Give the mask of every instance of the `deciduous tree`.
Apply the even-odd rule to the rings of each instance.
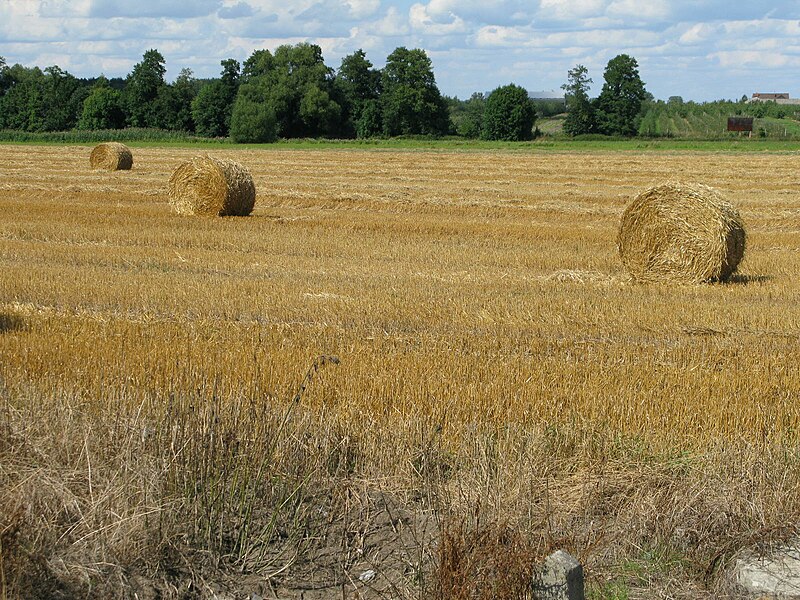
[[[373,101],[379,99],[381,86],[381,76],[380,71],[374,69],[372,63],[367,59],[364,51],[360,49],[352,54],[344,57],[335,79],[335,85],[343,105],[343,128],[346,133],[353,134],[363,137],[362,133],[373,132],[368,135],[374,135],[380,132],[380,128],[374,132],[372,126],[366,126],[373,116],[367,117],[359,128],[358,124],[367,105],[373,105]]]
[[[233,59],[221,60],[222,69],[221,77],[201,87],[192,103],[192,113],[196,132],[200,135],[208,137],[224,137],[228,135],[230,128],[233,109],[240,83],[240,63]]]
[[[165,60],[162,54],[156,49],[150,49],[144,53],[142,61],[136,64],[126,79],[126,86],[123,92],[123,103],[125,107],[128,124],[135,127],[154,127],[158,125],[159,116],[157,112],[156,101],[162,88],[167,85],[164,78],[166,71]]]
[[[382,92],[380,97],[384,134],[392,136],[414,134],[442,135],[449,131],[449,117],[446,104],[436,84],[431,62],[424,50],[398,47],[388,56],[386,64],[382,71]]]
[[[527,91],[523,88],[514,84],[510,84],[496,88],[486,99],[481,138],[489,140],[520,141],[533,139],[533,127],[536,117],[535,109]]]
[[[598,128],[602,134],[613,135],[632,136],[636,134],[638,127],[638,120],[643,102],[649,96],[639,75],[637,61],[632,57],[626,54],[621,54],[609,61],[604,73],[605,82],[596,103]]]
[[[78,129],[90,130],[109,129],[117,129],[125,126],[125,116],[122,108],[121,93],[110,87],[106,78],[101,76],[92,88],[88,96],[83,103],[82,113],[77,125]]]
[[[564,122],[563,129],[565,133],[572,136],[596,132],[595,111],[588,94],[592,80],[588,75],[588,69],[584,66],[579,64],[568,71],[567,83],[561,86],[565,93],[567,116]]]

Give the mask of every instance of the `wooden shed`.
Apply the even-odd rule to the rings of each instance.
[[[727,124],[727,131],[740,132],[753,132],[753,117],[729,117]]]

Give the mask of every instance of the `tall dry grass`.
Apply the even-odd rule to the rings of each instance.
[[[595,595],[627,592],[692,598],[724,593],[724,566],[738,550],[789,535],[799,516],[797,328],[797,206],[791,189],[797,160],[793,155],[572,154],[235,151],[229,156],[248,166],[261,193],[251,219],[189,222],[169,213],[165,181],[191,151],[141,149],[134,177],[85,170],[86,149],[0,148],[0,224],[2,421],[0,425],[0,581],[5,597],[122,596],[274,592],[290,597],[346,593],[378,597],[444,595],[442,583],[456,575],[470,593],[494,589],[486,570],[472,571],[452,556],[494,556],[507,546],[523,550],[515,564],[561,546],[581,557]],[[731,284],[677,289],[628,283],[616,258],[615,235],[623,207],[638,191],[677,172],[722,189],[740,208],[750,233],[748,256]]]

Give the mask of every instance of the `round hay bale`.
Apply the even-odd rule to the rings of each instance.
[[[649,189],[638,195],[624,212],[618,235],[618,249],[623,265],[635,280],[646,282],[668,281],[694,283],[726,280],[737,268],[744,255],[746,238],[744,226],[736,209],[715,189],[699,184],[668,182]]]
[[[180,165],[172,174],[169,181],[169,196],[171,205],[178,214],[218,216],[246,216],[252,212],[255,202],[255,186],[250,172],[240,164],[231,160],[214,158],[207,156],[198,156]]]
[[[97,145],[92,151],[90,157],[90,164],[92,168],[112,171],[119,170],[130,170],[133,163],[133,159],[132,154],[129,148],[123,144],[116,142],[108,142]]]

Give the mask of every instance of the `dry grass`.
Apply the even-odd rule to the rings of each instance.
[[[252,212],[255,202],[256,192],[251,173],[240,164],[231,160],[213,158],[209,156],[199,156],[187,161],[176,168],[169,180],[169,195],[171,204],[178,214],[189,215],[224,216],[247,216]]]
[[[133,163],[133,158],[132,153],[126,145],[116,142],[102,143],[93,148],[90,155],[90,166],[94,169],[101,169],[110,171],[125,170],[131,170]]]
[[[735,208],[715,189],[699,184],[668,182],[648,189],[637,196],[624,212],[618,236],[618,248],[622,262],[634,279],[644,282],[700,283],[714,281],[726,281],[736,270],[744,255],[746,238],[744,226]]]
[[[189,583],[200,598],[219,591],[255,592],[267,580],[282,597],[332,597],[358,590],[367,597],[417,597],[435,592],[437,549],[429,520],[482,510],[482,523],[502,523],[530,548],[564,547],[580,556],[597,595],[617,586],[650,596],[703,597],[718,590],[719,574],[733,552],[782,534],[800,518],[798,327],[798,204],[794,190],[796,155],[656,154],[465,154],[365,151],[232,151],[221,155],[249,165],[259,196],[251,219],[187,220],[171,212],[163,183],[191,151],[142,149],[138,169],[126,175],[85,171],[86,148],[4,147],[0,149],[0,256],[3,279],[0,300],[0,518],[5,594],[27,596],[18,573],[39,569],[42,588],[69,594],[178,597]],[[614,243],[622,210],[641,189],[675,174],[722,189],[748,224],[748,260],[729,284],[672,288],[628,283]],[[340,360],[321,369],[323,354]]]

